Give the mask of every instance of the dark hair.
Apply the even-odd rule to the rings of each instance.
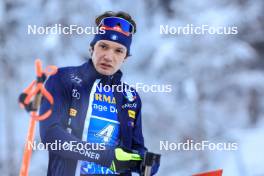
[[[121,11],[115,12],[111,11],[107,11],[97,17],[95,20],[96,25],[98,26],[103,18],[108,17],[119,17],[124,19],[130,22],[134,27],[134,33],[136,33],[136,24],[135,22],[129,14],[125,12]]]

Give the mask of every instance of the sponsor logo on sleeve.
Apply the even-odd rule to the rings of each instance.
[[[69,110],[69,114],[71,117],[75,117],[77,114],[77,110],[73,108],[70,108]]]
[[[131,118],[135,119],[136,115],[136,112],[132,110],[128,110],[128,114],[130,118],[131,116]]]
[[[132,109],[130,108],[137,108],[137,103],[127,103],[122,105],[122,109],[128,108]]]
[[[133,127],[134,127],[134,122],[132,121],[128,121],[128,126]]]
[[[81,95],[78,91],[77,89],[72,89],[72,97],[73,97],[79,100]]]
[[[71,81],[76,83],[80,85],[81,85],[82,81],[82,79],[78,77],[78,76],[72,73],[71,75],[70,73],[70,77]]]

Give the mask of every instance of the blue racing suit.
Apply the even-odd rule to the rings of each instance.
[[[80,66],[59,68],[57,73],[49,78],[45,85],[46,89],[51,93],[54,99],[53,111],[50,117],[40,122],[40,135],[43,143],[47,144],[59,142],[64,145],[58,149],[54,150],[49,145],[49,153],[48,176],[74,176],[99,174],[100,175],[114,173],[109,168],[114,158],[114,149],[116,146],[130,150],[135,150],[143,157],[144,152],[147,150],[144,145],[144,139],[142,134],[141,113],[141,101],[137,92],[126,89],[121,91],[111,85],[122,85],[122,89],[129,86],[121,82],[122,74],[120,70],[111,76],[100,75],[95,69],[91,60]],[[93,143],[97,144],[106,143],[105,150],[91,150],[75,147],[79,142],[83,146]],[[42,99],[40,111],[41,114],[51,108],[50,105],[46,99]],[[122,175],[131,175],[131,172],[139,172],[139,166]],[[157,172],[158,165],[153,169]]]

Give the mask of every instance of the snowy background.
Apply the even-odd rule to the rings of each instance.
[[[172,93],[148,93],[140,92],[143,103],[143,125],[146,144],[150,150],[163,154],[159,175],[168,176],[185,176],[204,171],[213,170],[222,168],[225,176],[264,176],[264,103],[263,99],[264,73],[264,0],[219,0],[215,1],[205,0],[198,1],[192,0],[136,0],[132,1],[118,0],[83,1],[43,0],[28,1],[24,0],[0,0],[0,111],[0,171],[1,175],[13,176],[18,174],[21,162],[24,142],[26,135],[29,121],[28,114],[18,106],[17,99],[19,94],[34,78],[34,59],[40,57],[45,65],[53,64],[59,66],[79,65],[89,56],[88,47],[93,35],[27,35],[27,25],[50,26],[54,24],[90,26],[94,24],[94,18],[106,10],[121,10],[129,12],[135,19],[137,23],[137,30],[132,46],[132,55],[123,66],[124,80],[132,84],[139,82],[150,84],[172,84]],[[190,138],[196,141],[207,140],[213,142],[238,142],[238,151],[159,151],[159,140],[166,140],[173,142],[184,142]],[[184,26],[188,24],[218,26],[238,26],[238,35],[160,35],[159,26],[167,24],[173,26]],[[30,175],[45,175],[47,167],[47,152],[35,151],[32,156]],[[36,132],[36,141],[40,135]]]

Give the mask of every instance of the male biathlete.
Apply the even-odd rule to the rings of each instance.
[[[57,73],[48,79],[45,86],[52,95],[55,101],[53,107],[50,106],[47,100],[43,99],[41,104],[40,113],[44,112],[48,109],[53,108],[53,112],[51,116],[45,120],[40,122],[40,133],[43,144],[49,144],[60,143],[59,148],[53,149],[52,145],[48,145],[49,149],[49,160],[47,176],[75,176],[102,175],[129,175],[133,172],[139,173],[142,169],[142,160],[147,149],[144,145],[144,141],[142,133],[141,114],[141,101],[137,92],[121,81],[122,73],[119,69],[130,54],[130,46],[132,41],[132,37],[136,31],[136,24],[129,14],[122,12],[106,12],[96,18],[96,24],[102,32],[96,34],[90,44],[91,58],[87,62],[80,66],[59,68]],[[152,175],[157,172],[159,165],[157,162],[152,168]]]

